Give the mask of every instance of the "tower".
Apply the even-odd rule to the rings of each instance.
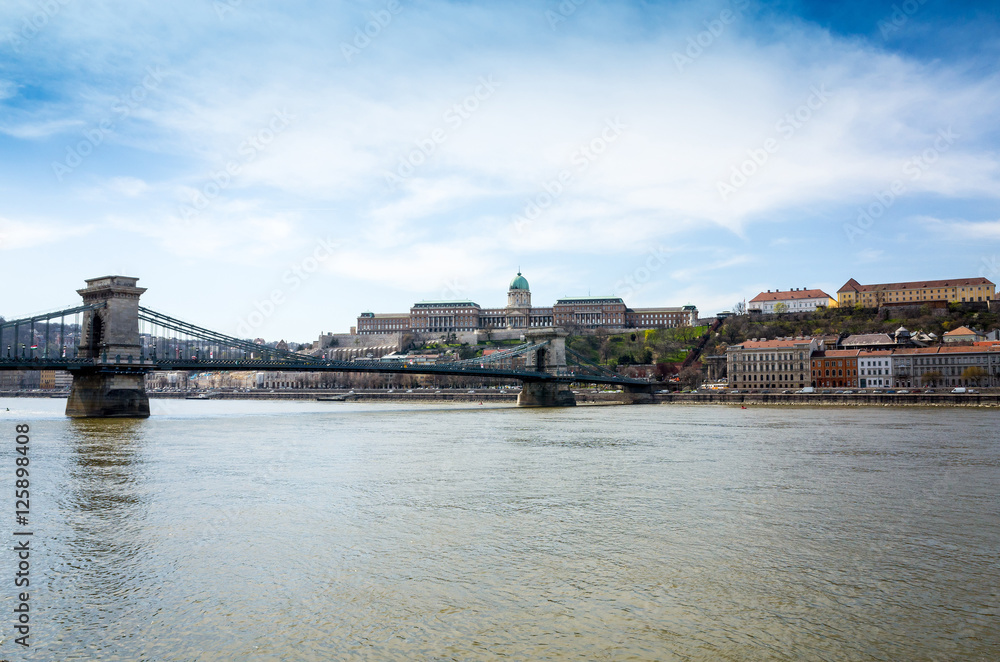
[[[507,318],[509,328],[525,328],[529,326],[529,317],[531,305],[531,295],[528,283],[519,270],[517,274],[512,280],[508,290]]]
[[[79,350],[80,356],[91,361],[91,365],[85,368],[71,370],[73,381],[66,408],[66,416],[90,418],[125,417],[149,417],[149,404],[144,383],[144,374],[150,369],[142,364],[139,324],[139,298],[145,289],[136,286],[137,278],[118,276],[108,276],[86,280],[87,287],[78,291],[85,304],[104,304],[84,313]]]

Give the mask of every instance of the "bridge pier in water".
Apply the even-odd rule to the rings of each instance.
[[[623,389],[627,404],[652,404],[654,401],[652,385],[626,385]]]
[[[543,372],[553,375],[567,374],[565,339],[569,333],[561,329],[548,328],[525,331],[525,341],[534,343],[548,341],[546,346],[535,350],[526,355],[526,369]],[[576,400],[569,383],[552,380],[524,380],[517,402],[518,406],[529,407],[563,407],[576,405]]]
[[[78,291],[86,304],[104,303],[103,307],[86,311],[83,317],[79,353],[81,357],[103,362],[113,361],[116,365],[103,369],[99,367],[71,371],[73,381],[65,412],[67,416],[82,418],[148,417],[150,413],[148,396],[145,390],[145,371],[137,365],[131,368],[119,365],[126,360],[128,365],[139,362],[141,354],[141,341],[139,333],[139,298],[145,289],[136,286],[137,278],[118,276],[108,276],[86,280],[87,287]]]

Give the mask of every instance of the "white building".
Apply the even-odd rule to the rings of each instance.
[[[863,388],[870,388],[891,387],[896,385],[893,380],[893,352],[888,350],[862,352],[858,357],[858,387]]]
[[[821,307],[828,308],[837,306],[837,301],[820,289],[802,289],[785,291],[771,291],[763,292],[751,299],[748,305],[748,311],[768,314],[778,312],[796,313],[801,312],[811,312]],[[777,305],[779,310],[774,310]]]

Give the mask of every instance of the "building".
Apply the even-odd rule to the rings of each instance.
[[[906,303],[955,302],[989,302],[995,298],[995,284],[983,277],[972,278],[863,285],[852,278],[838,291],[838,305],[843,306],[853,306],[858,305],[869,308]]]
[[[464,299],[454,300],[423,301],[413,304],[409,312],[385,314],[364,312],[357,318],[356,335],[380,335],[397,333],[438,334],[485,332],[496,330],[519,330],[557,326],[582,329],[670,328],[696,325],[698,318],[697,306],[689,304],[681,307],[629,308],[621,297],[607,296],[567,297],[559,299],[550,307],[536,307],[532,305],[530,287],[525,277],[519,271],[509,284],[506,308],[484,308],[474,301]]]
[[[981,341],[985,339],[984,335],[967,327],[963,326],[947,332],[943,334],[943,341],[947,343],[962,342],[972,342]]]
[[[727,369],[730,388],[740,389],[769,388],[790,389],[811,386],[810,361],[814,352],[820,351],[823,347],[816,338],[799,338],[755,339],[727,348]]]
[[[878,388],[895,386],[893,379],[893,352],[889,350],[862,351],[858,356],[857,364],[858,370],[858,388]]]
[[[853,334],[844,339],[839,343],[842,348],[847,349],[866,349],[877,348],[879,349],[892,348],[896,346],[896,341],[892,336],[882,333],[877,333],[873,334]]]
[[[694,305],[688,304],[679,307],[639,308],[626,310],[626,326],[634,328],[652,329],[659,328],[673,328],[689,326],[695,326],[699,324],[698,310]]]
[[[941,345],[933,347],[901,349],[894,351],[892,359],[893,386],[903,388],[978,386],[1000,387],[1000,343],[990,342],[977,342],[963,345]]]
[[[0,391],[9,391],[32,390],[41,388],[41,372],[37,370],[9,370],[5,371],[0,371]]]
[[[39,388],[43,390],[54,390],[56,387],[55,370],[40,370]]]
[[[821,290],[801,288],[784,291],[773,291],[762,292],[749,301],[747,308],[749,312],[766,314],[781,313],[813,312],[819,308],[837,307],[837,301]]]
[[[846,388],[857,387],[858,371],[858,361],[860,350],[841,349],[837,350],[819,351],[813,354],[811,361],[811,386],[823,388]]]

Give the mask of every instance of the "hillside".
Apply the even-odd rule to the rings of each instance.
[[[764,338],[829,335],[845,335],[867,333],[892,333],[902,325],[912,332],[934,333],[939,337],[948,331],[963,326],[978,329],[986,332],[996,329],[1000,324],[997,313],[963,310],[959,305],[953,305],[947,311],[937,315],[927,306],[921,307],[917,315],[891,317],[887,309],[882,312],[872,309],[850,308],[833,308],[810,313],[774,315],[741,315],[728,318],[720,328],[717,335],[706,348],[705,354],[724,354],[726,346],[740,343],[751,338]]]

